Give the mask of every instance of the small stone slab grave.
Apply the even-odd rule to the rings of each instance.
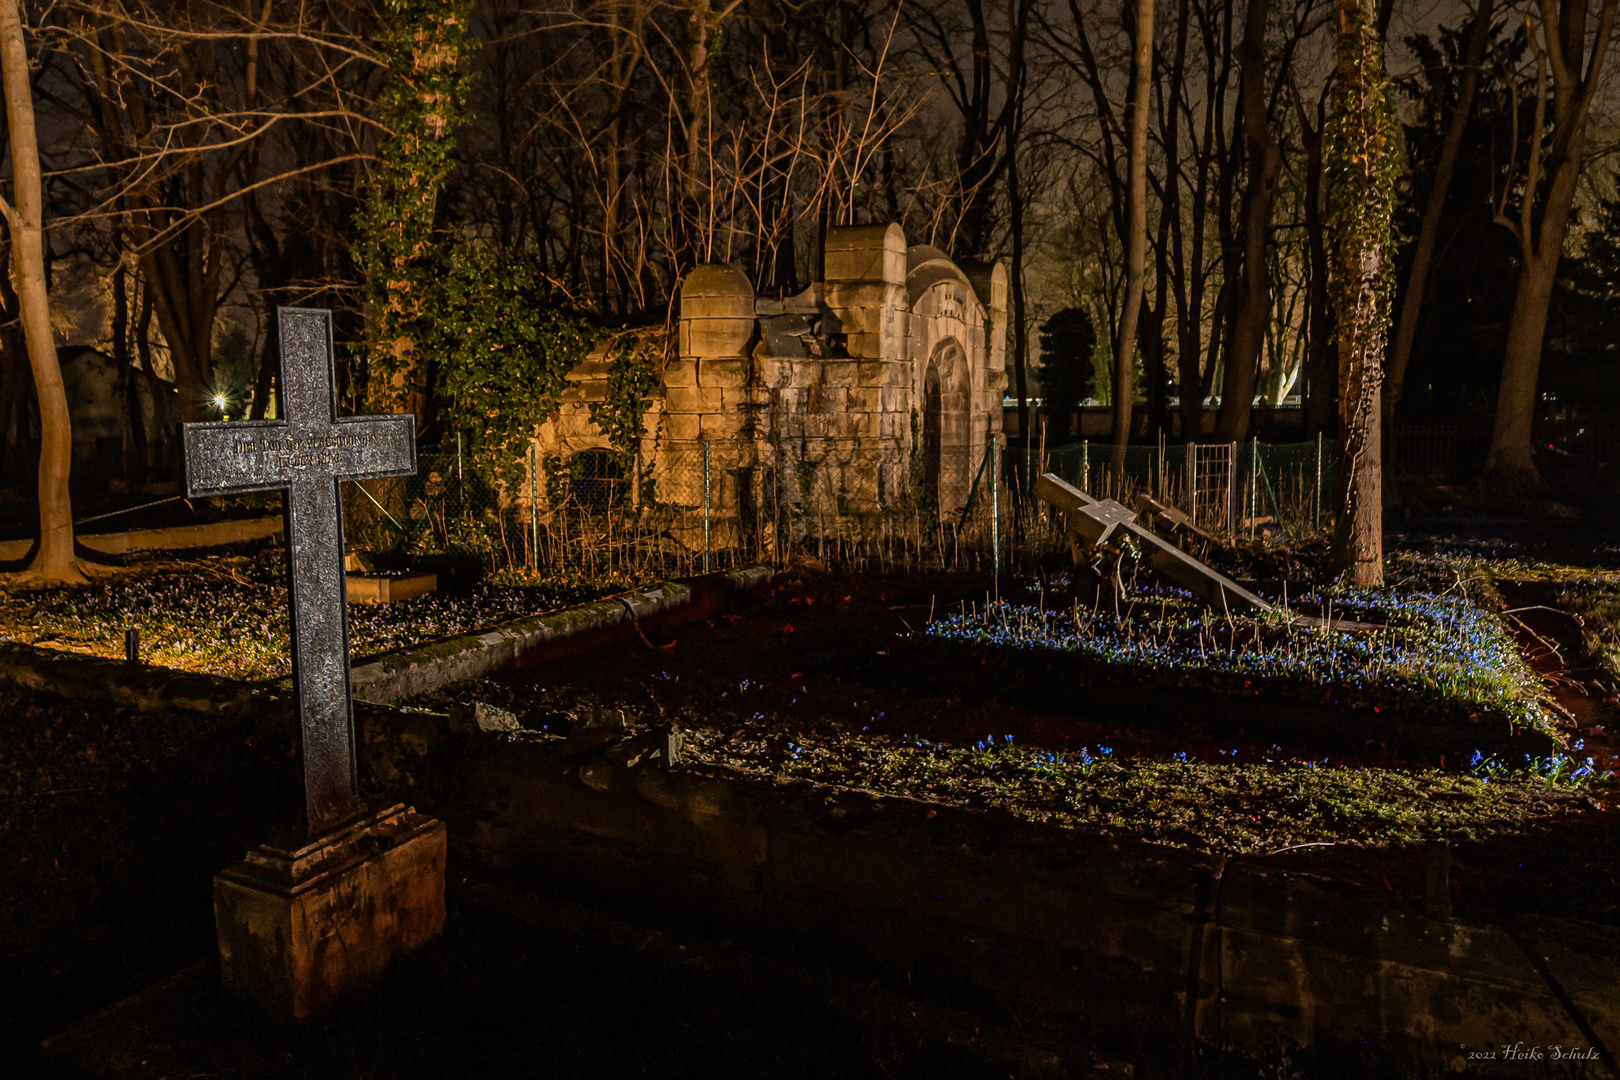
[[[349,603],[384,604],[402,601],[433,593],[437,588],[437,574],[423,571],[390,572],[377,570],[366,552],[352,551],[345,555],[346,580],[346,598]]]

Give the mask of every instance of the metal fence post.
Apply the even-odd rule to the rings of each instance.
[[[1225,509],[1228,534],[1235,538],[1237,534],[1239,509],[1237,504],[1238,494],[1236,478],[1238,466],[1238,443],[1234,441],[1229,444],[1229,460],[1226,472],[1226,504]]]
[[[1166,498],[1167,460],[1167,441],[1162,429],[1159,433],[1158,446],[1158,467],[1155,478],[1158,489],[1157,497],[1160,502],[1164,502]]]
[[[466,504],[462,446],[462,434],[458,431],[456,435],[456,464],[458,484],[458,496],[460,504],[460,511],[463,519],[466,515]]]
[[[532,570],[538,574],[538,511],[537,488],[537,447],[531,440],[530,449],[530,468],[531,472],[530,481],[531,513],[531,554]]]
[[[1251,452],[1248,507],[1249,523],[1249,534],[1252,539],[1255,532],[1255,520],[1257,513],[1258,455],[1258,436],[1251,436]]]
[[[1081,489],[1090,495],[1091,489],[1089,474],[1089,440],[1082,440],[1082,462]]]
[[[1187,441],[1185,448],[1184,468],[1186,492],[1186,514],[1193,524],[1197,525],[1196,477],[1197,443]]]
[[[1322,432],[1318,430],[1316,443],[1315,483],[1313,489],[1314,500],[1313,531],[1320,531],[1321,504],[1322,462],[1323,440]]]
[[[990,437],[987,452],[990,456],[992,517],[993,570],[999,582],[1001,562],[999,531],[999,463],[997,459],[997,446],[993,433]]]
[[[704,553],[703,568],[705,573],[710,572],[711,552],[711,516],[710,503],[711,497],[710,474],[710,444],[706,439],[703,443],[703,507]]]

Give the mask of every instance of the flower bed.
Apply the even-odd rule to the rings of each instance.
[[[700,728],[689,734],[686,752],[694,759],[757,775],[779,775],[872,792],[1006,811],[1022,818],[1119,836],[1188,846],[1230,855],[1271,853],[1328,842],[1358,846],[1415,844],[1438,835],[1470,840],[1520,832],[1592,807],[1582,788],[1594,777],[1591,766],[1566,756],[1537,763],[1537,769],[1507,775],[1481,756],[1466,771],[1433,769],[1402,770],[1293,760],[1239,761],[1234,747],[1231,762],[1190,760],[1185,752],[1163,761],[1129,756],[1100,745],[1059,754],[990,735],[973,747],[952,747],[917,738],[898,742],[861,736],[798,736],[792,741],[775,740],[766,725],[726,729]]]
[[[276,679],[291,674],[287,597],[281,549],[269,547],[251,555],[224,555],[140,565],[85,586],[0,595],[0,634],[24,643],[109,657],[124,656],[126,629],[139,630],[141,658],[152,664],[249,680]],[[611,581],[581,581],[524,586],[483,583],[463,591],[438,593],[383,606],[351,604],[349,608],[350,649],[355,657],[398,649],[602,596],[630,584]]]
[[[1133,604],[1123,615],[1004,602],[986,604],[932,621],[925,633],[934,640],[1080,664],[1089,677],[1113,682],[1142,680],[1230,697],[1255,695],[1341,710],[1392,711],[1407,717],[1499,727],[1504,719],[1514,731],[1561,737],[1541,683],[1525,664],[1500,618],[1459,595],[1347,591],[1301,597],[1295,606],[1299,610],[1376,625],[1377,629],[1348,632],[1291,622],[1283,613],[1222,615],[1168,595],[1155,602]]]

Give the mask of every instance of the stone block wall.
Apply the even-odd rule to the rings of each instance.
[[[774,522],[784,503],[807,530],[865,531],[909,489],[926,402],[921,399],[929,365],[941,366],[943,410],[938,422],[942,459],[941,508],[951,512],[966,501],[972,469],[990,441],[999,439],[1005,376],[1006,273],[1002,267],[973,268],[973,278],[933,247],[909,247],[898,225],[829,229],[825,250],[826,280],[793,299],[759,301],[744,273],[729,265],[696,267],[682,284],[677,355],[663,371],[653,432],[642,449],[658,503],[689,517],[672,531],[686,543],[703,511],[701,448],[707,442],[710,456],[709,523],[732,536],[768,505]],[[542,451],[564,455],[594,446],[587,404],[601,398],[605,370],[588,363],[569,377],[575,384],[563,407],[538,436]]]

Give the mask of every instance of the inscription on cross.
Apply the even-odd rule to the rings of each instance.
[[[415,475],[415,418],[408,415],[337,417],[333,375],[331,313],[325,310],[278,308],[283,420],[191,423],[183,431],[187,495],[191,497],[284,490],[293,670],[301,734],[307,823],[312,837],[363,811],[356,770],[347,630],[342,511],[338,485],[343,481]]]

